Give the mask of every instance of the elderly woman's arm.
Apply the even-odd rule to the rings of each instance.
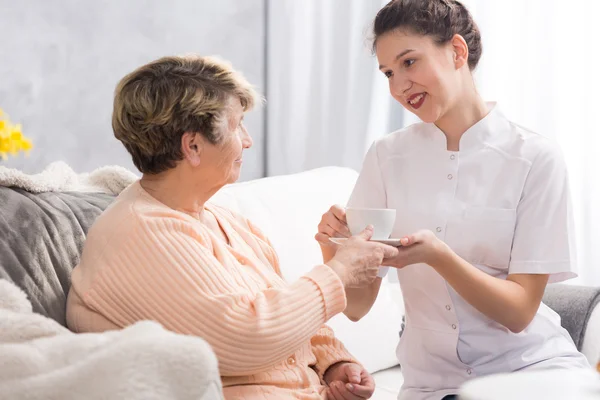
[[[347,350],[341,341],[336,338],[332,329],[324,324],[315,335],[311,339],[311,347],[316,360],[315,364],[312,366],[319,376],[322,381],[324,377],[329,368],[339,363],[347,362],[360,364]],[[240,215],[233,215],[243,226],[247,226],[252,233],[261,240],[261,247],[263,252],[278,275],[283,277],[280,270],[278,257],[268,237],[255,225],[251,221],[244,218]],[[326,262],[331,260],[332,256]]]
[[[337,363],[342,362],[350,362],[359,364],[359,362],[350,354],[342,343],[336,338],[332,329],[325,325],[311,338],[311,346],[316,358],[316,364],[314,365],[314,369],[322,380],[328,368]]]
[[[201,336],[211,345],[218,357],[222,376],[233,376],[259,373],[286,359],[314,335],[328,319],[344,310],[346,303],[343,284],[333,270],[321,264],[287,287],[270,288],[252,293],[246,288],[253,285],[241,281],[253,279],[250,275],[239,274],[217,260],[208,245],[203,245],[204,237],[180,221],[158,218],[150,222],[146,221],[126,236],[131,239],[119,245],[119,262],[104,267],[102,273],[97,276],[91,290],[82,295],[84,302],[119,326],[125,326],[142,319],[154,319],[175,332]]]

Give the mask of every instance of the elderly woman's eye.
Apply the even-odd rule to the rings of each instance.
[[[392,75],[392,71],[385,71],[384,74],[387,78],[390,78]]]

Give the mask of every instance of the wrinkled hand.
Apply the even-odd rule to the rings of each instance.
[[[421,230],[413,234],[406,236],[401,239],[402,246],[398,248],[399,252],[395,257],[387,258],[383,261],[383,265],[388,265],[397,268],[402,268],[409,265],[420,263],[424,263],[434,267],[444,262],[444,260],[451,252],[450,248],[433,233],[429,230]]]
[[[368,399],[373,395],[375,388],[375,384],[371,375],[361,366],[355,363],[341,362],[330,367],[323,378],[328,385],[327,394],[327,399],[340,400],[357,400]]]
[[[364,231],[357,235],[350,237],[344,244],[339,246],[334,257],[326,263],[340,278],[345,288],[355,288],[370,284],[376,279],[381,265],[384,259],[391,259],[397,256],[398,252],[398,248],[375,242],[369,241],[373,233],[373,226],[368,226]]]
[[[318,232],[315,236],[315,238],[320,244],[328,246],[337,246],[328,239],[334,237],[347,238],[351,236],[351,234],[346,221],[346,213],[344,208],[338,205],[334,205],[323,215],[318,227]]]

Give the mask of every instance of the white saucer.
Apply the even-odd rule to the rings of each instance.
[[[370,241],[376,242],[396,247],[398,247],[402,246],[401,241],[401,239],[398,239],[391,238],[387,239],[371,239]],[[337,244],[343,244],[349,238],[329,238],[330,241]]]

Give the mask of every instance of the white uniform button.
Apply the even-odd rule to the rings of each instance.
[[[449,179],[447,180],[452,180],[453,179],[453,175],[452,174],[448,174],[447,178]]]
[[[450,158],[452,160],[456,159],[455,158],[455,155],[451,155]]]
[[[296,361],[294,357],[290,357],[287,359],[287,363],[290,365],[295,365]]]
[[[441,232],[442,232],[442,228],[441,227],[437,227],[436,230],[438,233]]]
[[[472,374],[472,370],[470,369],[469,369],[466,371],[468,375],[471,375]]]
[[[446,305],[445,307],[447,310],[451,310],[451,306],[450,305]]]
[[[454,324],[452,324],[452,329],[456,330],[457,326]]]

